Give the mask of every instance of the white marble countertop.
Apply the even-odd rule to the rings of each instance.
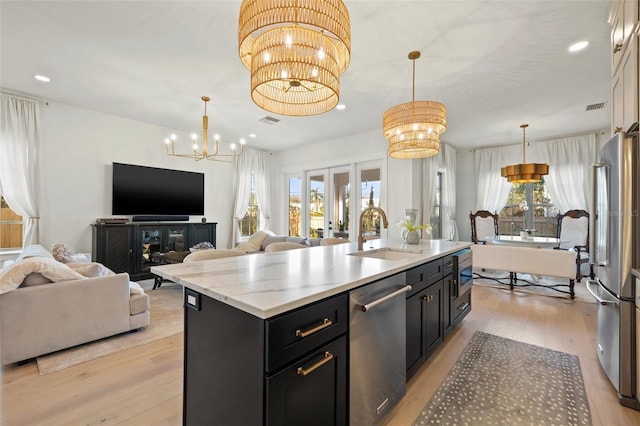
[[[357,251],[357,243],[352,243],[257,254],[189,263],[155,266],[150,271],[155,274],[263,319],[272,317],[411,268],[470,246],[471,242],[454,242],[446,240],[423,240],[417,245],[408,245],[399,240],[389,240],[384,239],[364,242],[364,252],[388,247],[416,252],[391,260],[348,255]]]

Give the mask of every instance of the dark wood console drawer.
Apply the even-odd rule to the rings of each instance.
[[[267,321],[266,334],[266,372],[271,372],[281,367],[287,363],[326,343],[347,331],[348,317],[348,294],[343,294],[284,315],[275,319]]]

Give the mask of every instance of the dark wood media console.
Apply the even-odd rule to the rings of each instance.
[[[132,280],[148,279],[154,277],[149,270],[151,266],[156,266],[157,253],[161,253],[188,251],[190,247],[200,242],[208,241],[216,247],[216,229],[217,223],[203,223],[169,222],[153,223],[137,222],[121,224],[92,224],[92,258],[117,273],[128,272]]]

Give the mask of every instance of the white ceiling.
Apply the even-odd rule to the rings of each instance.
[[[447,105],[449,127],[440,139],[460,149],[521,142],[520,123],[528,123],[527,140],[532,141],[609,128],[610,57],[609,52],[609,0],[413,1],[345,1],[351,17],[352,47],[350,66],[342,76],[340,99],[348,108],[310,117],[285,117],[264,111],[252,103],[249,91],[249,75],[237,55],[237,25],[240,0],[232,1],[0,1],[0,88],[186,132],[201,132],[202,94],[213,98],[208,108],[210,133],[220,133],[229,143],[254,132],[258,137],[247,141],[251,146],[276,152],[292,147],[368,132],[381,132],[382,113],[391,106],[411,100],[411,63],[406,54],[419,49],[423,56],[416,61],[416,100],[436,100]],[[590,42],[589,48],[575,54],[567,51],[569,45],[582,39]],[[268,115],[282,120],[271,126],[257,121]],[[586,112],[586,105],[607,102],[604,109]],[[50,76],[50,84],[34,81],[34,73]]]

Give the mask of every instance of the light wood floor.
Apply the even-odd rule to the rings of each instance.
[[[19,366],[6,366],[1,369],[0,422],[3,426],[45,425],[181,425],[183,343],[181,334],[159,341],[41,377],[34,362]],[[507,290],[474,286],[471,312],[408,385],[406,396],[390,414],[385,425],[411,425],[444,378],[473,334],[477,330],[573,354],[579,356],[594,426],[623,426],[640,425],[640,412],[623,407],[618,402],[615,391],[600,368],[595,350],[596,321],[594,304],[580,301],[520,293],[511,293]]]

